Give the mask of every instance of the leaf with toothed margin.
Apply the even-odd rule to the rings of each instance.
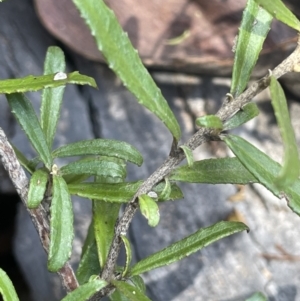
[[[256,3],[262,7],[267,11],[276,19],[282,22],[292,28],[293,28],[299,32],[300,30],[300,22],[296,16],[292,13],[290,9],[286,7],[284,3],[280,0],[255,0]]]
[[[45,134],[46,139],[49,147],[51,150],[53,140],[55,135],[57,123],[60,115],[60,111],[63,95],[65,89],[65,85],[59,87],[53,88],[45,88],[42,93],[41,110],[41,126]],[[44,75],[53,74],[57,72],[65,72],[66,67],[64,53],[58,46],[52,46],[48,48],[44,64]]]
[[[289,112],[286,99],[284,92],[279,83],[275,77],[271,76],[270,88],[271,96],[272,101],[271,101],[275,114],[279,128],[282,138],[285,151],[283,167],[278,176],[275,180],[275,184],[277,185],[279,189],[283,189],[283,190],[291,185],[299,178],[300,168],[300,164],[297,144],[293,127],[290,120]]]
[[[1,80],[0,83],[0,93],[10,94],[18,92],[23,92],[21,93],[32,91],[37,91],[46,88],[53,88],[69,84],[85,85],[89,85],[96,88],[97,86],[93,78],[81,74],[77,71],[70,73],[60,73],[37,76],[30,75],[24,78]]]
[[[138,102],[144,106],[157,116],[167,127],[177,141],[180,139],[181,133],[179,125],[167,102],[147,70],[143,65],[139,57],[137,52],[133,47],[126,33],[124,33],[114,14],[105,4],[103,0],[73,0],[90,29],[92,34],[95,38],[99,49],[103,54],[109,65],[122,81],[127,88],[136,96]]]
[[[272,20],[272,16],[262,8],[261,9],[254,0],[248,0],[245,8],[243,14],[242,22],[240,27],[236,45],[231,88],[230,93],[235,97],[239,96],[243,92],[247,85],[253,69],[256,63],[266,37],[270,29],[270,25]]]

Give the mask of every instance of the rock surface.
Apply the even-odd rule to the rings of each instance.
[[[149,296],[153,301],[202,300],[226,301],[243,300],[256,291],[262,291],[273,301],[300,301],[300,261],[299,218],[288,209],[285,202],[274,197],[260,186],[255,185],[240,189],[232,185],[185,185],[181,186],[185,195],[185,200],[160,204],[161,221],[158,227],[151,229],[140,214],[135,217],[129,233],[133,246],[136,261],[192,233],[200,228],[228,218],[233,212],[251,228],[250,234],[241,233],[220,241],[177,263],[151,272],[145,275]],[[134,98],[106,66],[89,62],[65,48],[69,70],[77,70],[96,78],[99,90],[86,87],[69,86],[66,91],[59,131],[55,141],[56,146],[69,142],[96,137],[103,137],[127,141],[139,149],[144,156],[145,162],[141,168],[129,165],[129,180],[146,179],[163,161],[169,153],[171,137],[160,121],[136,102]],[[11,0],[0,4],[0,79],[11,78],[42,73],[43,62],[47,47],[58,43],[43,28],[37,18],[30,0]],[[195,132],[194,119],[202,113],[215,113],[229,89],[230,80],[225,78],[190,76],[174,73],[165,73],[156,71],[153,75],[180,122],[185,140]],[[46,257],[41,247],[34,229],[24,209],[20,206],[16,226],[15,253],[32,290],[33,300],[56,301],[64,295],[57,276],[46,271]],[[257,99],[261,109],[260,116],[236,132],[245,137],[279,161],[282,156],[281,141],[266,92]],[[11,141],[29,157],[35,156],[27,142],[24,135],[11,116],[4,97],[0,95],[0,126],[4,128]],[[80,247],[90,220],[90,201],[74,198],[76,237],[72,262],[75,267],[80,255]],[[221,144],[209,143],[195,150],[195,157],[199,159],[224,155],[228,152]],[[297,140],[300,146],[299,102],[290,98],[291,113],[297,135]],[[7,184],[6,176],[1,173],[0,190],[13,192],[13,188]],[[29,94],[37,111],[39,106],[39,93]],[[241,200],[236,203],[229,199]]]

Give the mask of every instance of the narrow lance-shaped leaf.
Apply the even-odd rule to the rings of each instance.
[[[270,25],[273,17],[266,11],[258,6],[258,4],[253,0],[248,0],[247,5],[244,11],[241,25],[238,36],[235,52],[232,81],[230,93],[235,97],[241,94],[246,87],[253,69],[256,63],[266,37],[270,29]]]
[[[297,146],[295,135],[293,128],[291,124],[290,119],[287,103],[283,90],[278,82],[275,77],[271,76],[270,90],[271,94],[272,103],[279,128],[283,141],[285,151],[283,167],[275,182],[279,189],[283,189],[289,186],[298,179],[300,171],[300,164]]]
[[[237,157],[241,162],[256,178],[259,183],[263,185],[268,189],[276,196],[282,198],[283,196],[286,200],[289,207],[296,213],[300,216],[300,180],[295,181],[291,186],[285,188],[283,191],[278,189],[277,185],[275,185],[275,180],[280,172],[282,167],[280,165],[247,141],[240,137],[232,135],[227,136],[222,138]]]
[[[41,126],[45,134],[48,145],[51,150],[52,146],[52,143],[55,135],[57,123],[60,115],[60,110],[65,86],[54,88],[48,88],[44,89],[42,94],[41,111]],[[65,61],[64,54],[60,48],[56,46],[52,46],[48,48],[44,64],[44,75],[53,74],[59,72],[65,72]]]
[[[138,150],[129,144],[125,142],[121,141],[104,139],[95,139],[91,140],[86,140],[73,143],[63,146],[53,151],[52,154],[53,158],[61,157],[65,157],[87,155],[99,155],[119,158],[124,160],[129,161],[140,166],[143,162],[142,156]]]
[[[248,230],[248,228],[245,224],[238,222],[225,222],[223,221],[206,228],[201,229],[189,236],[169,246],[164,249],[153,254],[142,260],[133,266],[129,274],[132,275],[138,275],[156,268],[167,265],[180,260],[185,257],[197,251],[198,251],[216,241],[233,234],[241,231]]]
[[[59,270],[66,262],[69,258],[71,254],[72,248],[72,243],[74,235],[73,224],[73,215],[71,199],[69,194],[67,185],[62,177],[54,174],[56,173],[54,171],[53,180],[53,193],[51,205],[50,209],[51,213],[50,228],[50,242],[48,260],[48,269],[53,272]]]
[[[131,263],[132,257],[132,253],[130,243],[127,237],[123,235],[121,235],[121,238],[123,242],[125,248],[126,254],[126,260],[124,270],[122,274],[122,277],[125,277],[128,271],[129,267],[129,266]]]
[[[133,286],[125,282],[121,281],[117,281],[113,280],[112,283],[120,293],[126,297],[131,301],[151,301],[147,296]]]
[[[117,203],[111,203],[102,201],[97,201],[93,200],[92,202],[94,227],[95,239],[96,239],[98,256],[100,265],[103,268],[105,265],[110,248],[115,232],[115,226],[117,219],[119,215],[121,204]],[[126,176],[126,164],[121,160],[113,158],[116,162],[118,162],[123,169],[124,167],[125,175],[122,169],[114,178],[108,177],[101,177],[97,176],[95,179],[95,182],[108,183],[119,183],[123,182]]]
[[[65,297],[60,301],[84,301],[89,300],[90,296],[91,297],[98,292],[107,285],[107,284],[108,283],[101,279],[95,279],[80,286],[72,292],[68,293],[66,297]]]
[[[0,268],[0,293],[2,296],[4,301],[19,301],[19,299],[17,295],[14,287],[11,281],[5,272]]]
[[[127,88],[135,95],[138,101],[152,112],[165,124],[177,141],[180,139],[181,133],[179,125],[173,113],[169,107],[161,92],[146,69],[143,65],[139,57],[137,52],[133,47],[126,33],[124,33],[114,14],[105,4],[103,0],[89,0],[83,1],[77,0],[73,0],[90,29],[96,40],[99,49],[103,54],[109,65],[119,77]]]
[[[109,202],[123,203],[127,202],[132,199],[132,198],[142,183],[142,181],[135,182],[130,182],[113,184],[101,183],[91,183],[69,184],[68,187],[70,193],[83,197],[95,200],[101,200]],[[183,197],[182,192],[176,184],[172,183],[171,186],[171,193],[168,199],[179,199]],[[158,194],[158,201],[164,201],[164,199],[161,199],[161,193],[164,187],[164,183],[162,183],[153,188],[152,190]]]
[[[222,122],[220,118],[214,115],[205,115],[207,116],[203,116],[196,119],[196,125],[199,125],[197,126],[202,127],[214,129],[220,129],[220,131],[223,127],[223,126]]]
[[[217,159],[208,159],[195,162],[191,167],[187,165],[179,167],[173,170],[169,177],[171,180],[178,181],[193,183],[225,184],[246,184],[258,182],[255,176],[252,175],[237,158],[219,158]]]
[[[85,175],[83,174],[91,175],[95,175],[105,177],[118,177],[126,175],[126,170],[121,166],[115,162],[111,161],[107,161],[107,159],[99,158],[89,158],[73,162],[72,162],[60,168],[60,175]]]
[[[224,123],[224,130],[230,130],[235,128],[247,122],[255,117],[259,114],[259,110],[256,104],[254,103],[249,103],[247,104],[231,118]]]
[[[97,86],[93,78],[81,74],[77,71],[71,73],[67,73],[59,72],[55,74],[44,75],[40,76],[33,76],[31,75],[23,78],[2,80],[0,82],[0,93],[11,94],[11,93],[22,92],[22,93],[32,91],[37,91],[46,88],[53,88],[68,84],[89,85],[96,88]]]
[[[262,292],[258,292],[254,294],[250,297],[245,300],[247,301],[267,301],[267,299],[264,294],[260,293]]]
[[[28,208],[32,209],[38,207],[42,201],[43,200],[47,185],[49,174],[48,172],[42,169],[39,169],[33,173],[30,182],[28,194],[27,203]]]
[[[257,4],[264,8],[267,11],[275,18],[298,31],[300,31],[300,22],[295,15],[291,12],[289,8],[286,7],[284,3],[280,0],[255,0]]]
[[[78,268],[76,272],[76,276],[78,281],[81,285],[85,283],[89,280],[92,275],[96,275],[100,274],[101,269],[100,267],[97,249],[97,246],[95,238],[94,230],[94,226],[93,222],[92,222],[89,227],[87,236],[83,246],[82,251],[81,257]]]
[[[52,164],[52,160],[49,148],[37,117],[31,103],[23,94],[19,93],[14,94],[6,95],[10,108],[33,146],[39,155],[41,159],[47,168],[50,169]]]
[[[141,195],[138,197],[140,209],[142,214],[148,221],[149,226],[154,227],[159,223],[160,217],[159,209],[157,204],[153,199],[153,198],[148,195],[144,194],[145,195]]]
[[[189,166],[192,166],[194,162],[193,153],[191,149],[185,145],[181,145],[180,148],[183,149],[184,152]]]

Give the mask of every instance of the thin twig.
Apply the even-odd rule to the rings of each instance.
[[[114,277],[115,264],[119,254],[121,243],[120,235],[125,235],[136,211],[138,207],[137,200],[138,196],[149,192],[154,186],[165,178],[185,157],[183,152],[178,146],[165,161],[140,187],[130,202],[128,203],[122,216],[115,227],[115,234],[109,253],[106,264],[101,275],[102,278],[108,281]],[[269,73],[265,77],[253,84],[238,97],[231,101],[226,100],[216,115],[223,121],[224,121],[230,118],[246,104],[252,101],[255,96],[269,86]],[[299,40],[298,45],[294,52],[274,69],[271,74],[277,79],[287,73],[295,70],[295,66],[299,66],[300,62],[300,51]],[[202,128],[197,131],[185,145],[193,150],[200,146],[204,142],[216,139],[216,133],[210,129]]]
[[[29,182],[25,173],[18,160],[14,151],[12,147],[8,141],[4,131],[0,127],[0,155],[1,161],[11,180],[17,192],[20,197],[22,202],[27,210],[37,231],[44,250],[48,253],[50,238],[49,221],[48,217],[49,214],[42,204],[36,209],[31,210],[27,208],[27,202]],[[72,268],[68,262],[57,272],[61,279],[63,285],[67,292],[72,291],[78,287],[78,283],[76,277]]]

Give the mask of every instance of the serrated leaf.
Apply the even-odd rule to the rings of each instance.
[[[147,296],[133,286],[125,282],[121,281],[117,281],[113,280],[111,282],[121,294],[128,298],[131,301],[151,301]]]
[[[35,149],[39,155],[42,161],[49,170],[52,164],[52,160],[49,148],[39,122],[32,105],[30,101],[22,94],[18,93],[13,93],[15,94],[6,95],[8,102],[12,112],[15,116],[28,138]]]
[[[239,111],[231,118],[224,123],[224,130],[230,130],[235,128],[245,123],[259,115],[259,110],[256,104],[254,103],[248,103]]]
[[[129,267],[130,264],[132,259],[132,255],[130,243],[127,237],[123,235],[121,235],[121,238],[123,242],[125,248],[126,254],[126,260],[124,270],[122,273],[122,277],[125,277],[128,271]]]
[[[68,293],[66,297],[65,297],[60,301],[85,301],[87,300],[106,286],[107,286],[107,282],[101,279],[96,279],[94,280],[86,283],[80,286],[72,292]]]
[[[18,160],[23,167],[31,174],[34,172],[35,168],[32,168],[31,164],[30,166],[30,162],[19,149],[12,144],[11,144],[13,148]]]
[[[158,206],[156,202],[149,196],[145,194],[143,195],[141,195],[138,197],[140,209],[142,214],[148,221],[149,226],[154,227],[158,225],[160,219],[160,215]]]
[[[194,160],[193,153],[191,149],[185,145],[181,145],[180,148],[183,149],[184,152],[189,166],[192,166],[194,162]]]
[[[16,292],[12,282],[5,272],[0,267],[0,292],[2,296],[4,301],[19,301],[19,299]]]
[[[144,182],[140,181],[135,182],[117,183],[116,184],[106,183],[91,183],[69,184],[68,187],[70,193],[76,195],[90,199],[107,201],[108,202],[125,203],[132,199],[132,198],[140,186]],[[179,187],[175,183],[171,183],[171,193],[168,199],[179,199],[184,197]],[[164,183],[160,183],[152,190],[158,194],[158,201],[166,201],[161,198],[161,193],[164,188]]]
[[[47,185],[48,181],[49,173],[43,169],[39,169],[33,173],[30,182],[28,194],[27,203],[28,208],[33,209],[39,206],[42,201],[43,200]]]
[[[261,9],[254,0],[248,0],[247,5],[244,11],[241,25],[239,31],[235,52],[232,81],[230,92],[235,98],[243,92],[247,85],[253,69],[256,63],[266,37],[270,29],[270,25],[272,20],[272,16],[262,8]]]
[[[141,292],[145,293],[146,291],[146,287],[144,281],[141,276],[137,275],[133,276],[129,279],[137,289],[139,289]]]
[[[97,244],[98,255],[99,259],[100,265],[103,268],[106,262],[107,257],[114,235],[114,229],[116,221],[117,220],[120,208],[120,204],[109,203],[103,202],[93,201],[93,216],[95,236]]]
[[[48,269],[53,272],[59,270],[66,262],[69,258],[71,254],[72,248],[72,243],[74,235],[73,224],[73,213],[71,200],[67,185],[63,178],[57,175],[53,175],[53,189],[52,200],[50,210],[51,214],[50,225],[50,240],[48,260]]]
[[[287,103],[284,92],[275,77],[271,76],[270,88],[271,96],[272,101],[271,101],[275,114],[283,142],[285,151],[283,167],[278,176],[275,180],[275,183],[278,187],[278,189],[283,189],[289,186],[298,179],[300,171],[300,164],[297,145],[294,130],[291,124]]]
[[[254,294],[250,297],[245,300],[247,301],[267,301],[267,299],[264,294],[260,293],[262,292],[258,292]]]
[[[73,0],[90,29],[97,42],[98,48],[103,54],[109,65],[122,81],[127,88],[135,95],[139,103],[146,107],[152,112],[165,124],[177,141],[180,139],[181,133],[179,125],[173,113],[169,107],[161,92],[146,69],[143,65],[139,57],[137,52],[133,47],[126,33],[124,33],[114,14],[105,4],[102,0],[89,0],[83,1],[77,0]]]
[[[138,150],[129,144],[125,142],[121,141],[104,139],[95,139],[91,140],[85,140],[69,144],[61,147],[53,151],[52,154],[53,158],[62,157],[76,156],[87,155],[99,155],[119,158],[124,160],[129,161],[140,166],[143,162],[142,156]]]
[[[202,127],[214,129],[220,129],[220,131],[223,127],[223,126],[222,122],[220,118],[214,115],[205,115],[207,116],[203,116],[196,119],[196,125],[200,127]]]
[[[162,266],[165,266],[182,259],[187,256],[200,250],[214,242],[228,236],[249,229],[245,224],[238,222],[228,222],[222,221],[208,227],[200,229],[193,234],[145,258],[140,261],[131,268],[129,275],[138,275]]]
[[[258,182],[257,181],[256,177],[251,174],[237,158],[219,158],[217,159],[208,159],[194,162],[193,166],[190,167],[186,165],[177,168],[173,170],[169,177],[171,180],[178,181],[193,183],[225,184],[246,184]]]
[[[168,178],[165,178],[164,181],[165,181],[165,185],[160,195],[160,198],[164,200],[168,200],[170,198],[171,190],[171,184]]]
[[[77,71],[70,73],[58,73],[46,75],[38,76],[34,76],[30,75],[23,78],[2,80],[0,82],[0,93],[10,94],[18,92],[21,93],[33,91],[37,91],[46,88],[54,88],[69,84],[85,85],[89,85],[96,88],[97,86],[94,79],[90,77],[81,74]]]
[[[257,4],[264,8],[264,9],[270,13],[273,17],[298,31],[300,31],[300,22],[295,15],[291,12],[289,8],[286,7],[284,3],[280,0],[255,0]]]
[[[60,175],[93,175],[105,177],[122,177],[122,178],[126,176],[126,170],[121,166],[117,163],[100,158],[88,158],[88,159],[72,162],[60,168]]]
[[[247,141],[240,137],[232,135],[227,136],[222,138],[226,143],[227,145],[241,162],[257,179],[257,181],[268,189],[276,196],[280,198],[284,197],[286,200],[289,207],[296,213],[300,216],[300,180],[295,181],[291,186],[287,187],[282,191],[278,189],[277,185],[275,185],[275,181],[282,167],[280,165]]]
[[[76,276],[79,283],[81,285],[89,281],[89,280],[92,275],[96,275],[100,274],[101,270],[98,257],[97,246],[95,238],[94,229],[94,225],[92,221],[89,227],[88,232],[88,233],[83,246],[82,251],[81,257],[78,268],[76,272]]]
[[[65,86],[54,88],[48,88],[44,89],[42,93],[41,112],[41,126],[45,134],[48,145],[51,150],[56,130],[57,122],[59,118],[60,114],[60,110]],[[65,72],[65,68],[66,66],[65,61],[64,54],[60,48],[56,46],[52,46],[48,48],[44,64],[44,75],[54,74],[57,72]]]

